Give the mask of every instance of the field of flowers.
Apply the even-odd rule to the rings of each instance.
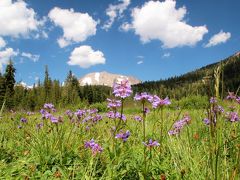
[[[239,122],[240,98],[232,92],[222,101],[214,97],[209,98],[209,105],[204,109],[193,109],[189,110],[179,107],[175,109],[169,108],[172,100],[145,93],[136,94],[133,99],[140,109],[137,113],[125,113],[125,100],[132,97],[132,90],[127,81],[123,81],[119,84],[115,84],[113,88],[113,98],[107,99],[109,112],[105,113],[100,112],[96,109],[76,109],[67,110],[55,109],[54,105],[47,102],[39,112],[15,112],[3,113],[0,120],[0,179],[127,179],[199,179],[240,179],[240,127]]]

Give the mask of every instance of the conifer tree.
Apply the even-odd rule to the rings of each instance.
[[[10,109],[14,107],[14,93],[15,77],[15,72],[16,70],[13,65],[13,62],[10,60],[6,68],[5,75],[4,74],[5,79],[6,91],[5,95],[6,105],[7,108]]]
[[[51,101],[50,100],[51,85],[51,80],[49,76],[48,68],[47,64],[45,67],[45,71],[44,86],[44,98],[45,102]]]

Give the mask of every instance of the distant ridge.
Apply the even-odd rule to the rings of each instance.
[[[102,72],[95,72],[87,74],[79,79],[79,82],[81,86],[90,85],[102,85],[112,87],[113,83],[116,82],[126,79],[129,80],[130,84],[133,85],[141,83],[142,82],[138,79],[132,76],[128,76],[119,74],[115,74],[104,71]]]
[[[214,80],[214,71],[218,66],[222,65],[222,69],[220,86],[220,90],[222,93],[226,93],[229,91],[236,92],[240,91],[240,51],[239,51],[225,59],[212,64],[210,64],[195,70],[184,74],[179,76],[171,77],[165,80],[148,81],[138,84],[134,86],[134,92],[140,92],[145,91],[154,93],[155,92],[162,95],[170,95],[174,97],[180,97],[189,95],[193,94],[194,95],[199,94],[206,95],[206,90],[203,85],[203,79],[206,77],[211,77],[212,83]]]

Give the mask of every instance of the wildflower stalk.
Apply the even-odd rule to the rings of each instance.
[[[143,142],[147,141],[146,140],[146,126],[145,121],[146,117],[145,106],[145,101],[142,101],[142,105],[143,119]],[[146,173],[147,173],[146,171],[147,167],[146,152],[146,147],[145,145],[143,150],[144,156],[144,179],[146,179]]]
[[[162,147],[163,135],[163,107],[160,107],[160,116],[161,120],[160,118],[161,123],[161,127],[160,132],[161,136],[160,141],[160,147]]]

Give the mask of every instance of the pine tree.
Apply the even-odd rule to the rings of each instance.
[[[50,79],[48,70],[48,66],[46,64],[45,68],[45,72],[44,85],[44,101],[46,102],[50,101],[51,97],[50,99],[51,86],[52,82],[51,84],[51,79]]]
[[[13,65],[13,62],[10,60],[6,68],[6,69],[4,77],[5,77],[6,91],[5,95],[6,105],[7,108],[10,109],[14,107],[14,93],[15,77],[15,72],[16,70]]]

